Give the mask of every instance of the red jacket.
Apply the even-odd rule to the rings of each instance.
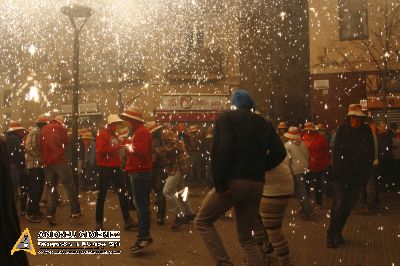
[[[96,159],[97,165],[103,167],[116,168],[121,167],[121,160],[119,155],[119,151],[122,147],[117,138],[113,136],[108,129],[101,129],[98,134],[96,138]]]
[[[309,158],[309,165],[310,171],[314,172],[318,172],[323,171],[327,169],[330,163],[329,143],[325,137],[317,133],[311,134],[305,133],[302,138],[305,144],[308,149],[310,157]]]
[[[126,157],[127,159],[125,168],[127,172],[148,172],[152,170],[152,138],[150,133],[148,129],[141,124],[136,131],[134,135],[133,140],[127,142],[133,145],[133,152],[126,151]]]
[[[57,120],[53,120],[41,129],[40,147],[42,160],[44,166],[55,165],[53,164],[64,163],[68,161],[65,155],[65,148],[69,145],[70,141],[68,136],[67,129],[63,126]]]

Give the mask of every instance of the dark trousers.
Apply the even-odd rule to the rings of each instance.
[[[42,168],[32,168],[34,169],[29,169],[29,177],[30,181],[29,190],[29,194],[27,208],[27,215],[29,216],[33,215],[37,212],[39,211],[39,205],[40,201],[44,188],[44,176],[45,178],[44,169]]]
[[[308,192],[310,195],[311,186],[313,189],[315,194],[315,198],[316,204],[321,205],[322,205],[322,194],[323,196],[322,187],[322,177],[325,171],[320,171],[322,172],[310,172],[307,174],[308,184]]]
[[[159,218],[164,219],[166,214],[166,200],[163,193],[164,183],[165,183],[164,178],[164,174],[162,169],[153,169],[153,177],[152,188],[156,195],[157,214],[157,218]]]
[[[356,183],[334,182],[334,195],[333,204],[331,210],[330,224],[328,231],[328,238],[334,238],[341,234],[346,222],[348,217],[356,202],[357,201],[361,185]]]
[[[141,239],[150,237],[150,193],[152,181],[152,172],[136,172],[132,173],[128,173],[131,181],[134,199],[136,205],[139,231],[138,238]]]
[[[96,206],[96,224],[103,224],[104,204],[107,192],[111,180],[118,194],[119,198],[120,206],[123,217],[126,224],[131,222],[128,205],[128,200],[126,191],[124,186],[124,182],[122,172],[120,168],[116,168],[98,167],[99,175],[99,191]]]
[[[30,176],[26,174],[22,174],[21,173],[19,182],[20,192],[20,204],[21,212],[26,212],[27,206],[28,197],[29,191],[30,180]]]

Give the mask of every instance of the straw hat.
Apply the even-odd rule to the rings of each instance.
[[[62,124],[63,125],[65,125],[65,121],[64,123],[65,120],[63,116],[62,115],[59,115],[55,116],[53,120],[54,120]]]
[[[348,110],[347,116],[356,116],[363,117],[367,116],[362,112],[362,106],[359,104],[350,104]]]
[[[326,130],[325,126],[321,123],[318,123],[316,126],[317,130]]]
[[[287,133],[284,134],[285,137],[291,139],[300,139],[301,137],[299,133],[299,131],[297,127],[290,127]]]
[[[304,124],[304,128],[303,131],[317,131],[317,129],[313,123],[311,122],[307,122]]]
[[[26,130],[21,124],[20,122],[15,121],[11,121],[9,125],[9,127],[7,131],[7,132],[11,132],[19,130]]]
[[[132,119],[141,122],[145,122],[143,118],[142,119],[142,114],[141,110],[138,107],[132,106],[130,107],[129,107],[120,114],[119,115],[120,118],[126,120],[130,120]]]
[[[39,115],[36,120],[35,123],[48,123],[50,119],[49,118],[48,116],[44,115]]]
[[[81,139],[86,140],[84,139],[89,140],[94,140],[94,138],[91,132],[89,131],[85,131],[87,132],[83,132],[81,135]]]
[[[145,125],[146,127],[150,132],[151,133],[152,133],[159,129],[163,127],[162,125],[158,125],[155,121],[150,121],[152,122],[149,122]]]
[[[107,118],[107,122],[106,126],[111,125],[113,123],[117,123],[124,122],[124,120],[123,120],[116,114],[110,114]]]
[[[280,122],[279,123],[277,127],[279,129],[287,129],[288,127],[286,123],[287,122],[282,121]]]
[[[127,138],[129,134],[129,128],[127,127],[125,127],[121,129],[117,132],[119,138],[121,139],[123,138]]]
[[[189,133],[198,132],[198,128],[197,125],[193,125],[189,127],[188,132]]]

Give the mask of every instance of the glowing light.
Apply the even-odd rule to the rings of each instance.
[[[187,200],[188,194],[188,187],[185,187],[183,192],[182,195],[182,200],[185,202]]]
[[[39,90],[37,86],[31,86],[28,93],[25,98],[27,100],[31,101],[33,100],[35,102],[39,102]]]
[[[123,145],[125,146],[128,151],[128,152],[133,153],[134,152],[134,148],[132,144],[127,144]]]
[[[37,49],[33,44],[31,44],[28,49],[28,51],[32,56],[36,53]]]

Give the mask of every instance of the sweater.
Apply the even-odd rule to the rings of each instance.
[[[271,123],[266,121],[264,118],[247,110],[238,109],[233,111],[228,111],[220,115],[215,124],[213,135],[213,142],[211,154],[211,164],[212,176],[216,191],[220,193],[228,190],[229,182],[235,179],[244,179],[264,183],[265,170],[276,167],[286,156],[286,152],[283,145]]]
[[[285,147],[289,157],[289,165],[292,175],[304,174],[308,169],[309,165],[309,153],[307,148],[303,142],[303,141],[299,140],[295,140],[293,141],[289,141],[285,143]]]
[[[265,172],[265,180],[263,192],[263,196],[276,196],[291,195],[294,190],[294,183],[292,175],[290,171],[289,164],[289,159],[287,156],[284,161],[282,161],[279,165],[274,168],[270,170]]]
[[[64,163],[68,162],[68,161],[65,155],[65,148],[69,145],[70,141],[65,127],[61,125],[58,121],[53,120],[41,129],[41,135],[40,144],[42,161],[44,166],[54,165],[55,164]]]
[[[128,173],[137,172],[152,172],[152,138],[150,132],[144,125],[140,125],[135,132],[132,140],[128,140],[126,144],[131,144],[133,148],[133,151],[126,151],[126,162],[125,169]]]
[[[122,146],[116,137],[112,135],[109,129],[101,129],[98,134],[96,138],[96,162],[98,166],[103,167],[113,168],[117,168],[121,167],[121,160],[119,155],[119,151]]]
[[[39,127],[35,126],[28,134],[24,144],[26,152],[25,157],[26,167],[27,169],[40,168],[41,166],[40,144],[40,131]]]
[[[313,133],[309,134],[307,133],[303,135],[302,139],[304,143],[308,149],[310,157],[309,158],[309,167],[311,172],[319,172],[323,171],[327,169],[330,163],[329,143],[326,138],[318,133]]]
[[[374,142],[372,132],[369,126],[364,124],[357,128],[353,128],[347,123],[340,126],[337,131],[334,149],[334,154],[332,168],[333,179],[338,182],[354,183],[359,184],[364,183],[370,174],[374,158]]]

